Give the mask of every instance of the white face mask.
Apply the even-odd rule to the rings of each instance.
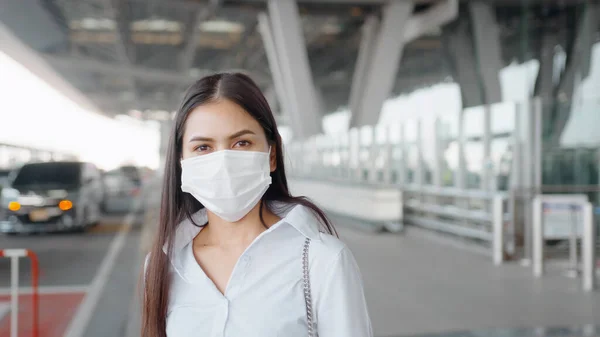
[[[271,184],[270,169],[270,152],[263,152],[228,150],[222,150],[210,154],[193,157],[181,161],[182,171],[182,191],[192,195],[210,211],[226,221],[235,222],[241,219],[256,206]]]

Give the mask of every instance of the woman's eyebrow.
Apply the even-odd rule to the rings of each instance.
[[[255,135],[256,133],[250,130],[246,129],[239,131],[229,136],[229,139],[234,139],[244,135],[250,134]]]
[[[246,129],[244,129],[233,134],[228,137],[230,139],[234,139],[247,134],[256,135],[256,133],[250,130]],[[198,135],[199,136],[194,136],[190,138],[189,142],[199,141],[206,142],[214,142],[214,139],[209,137],[200,136]]]
[[[194,137],[190,138],[189,142],[200,141],[207,142],[211,142],[215,140],[213,139],[208,137],[196,136],[192,136]]]

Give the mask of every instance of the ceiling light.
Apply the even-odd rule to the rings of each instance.
[[[116,26],[115,21],[107,18],[95,18],[87,17],[89,18],[84,18],[80,20],[75,20],[71,21],[69,25],[71,29],[94,30],[115,30]]]
[[[220,33],[242,33],[245,29],[244,25],[239,23],[225,20],[211,20],[209,21],[205,21],[201,23],[199,27],[201,31],[207,32]]]
[[[162,19],[147,19],[145,20],[141,20],[133,22],[131,26],[133,31],[141,31],[164,32],[177,32],[181,31],[181,24],[177,21],[168,20]]]
[[[331,23],[327,23],[321,28],[322,33],[330,35],[335,35],[340,33],[341,32],[341,28],[339,25]]]

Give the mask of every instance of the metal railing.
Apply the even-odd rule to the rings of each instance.
[[[396,122],[355,128],[335,134],[323,134],[285,144],[290,177],[298,179],[324,180],[342,184],[363,185],[370,188],[396,188],[403,193],[405,220],[410,223],[467,238],[484,245],[492,245],[496,262],[500,255],[497,241],[501,239],[505,257],[520,258],[530,264],[532,255],[532,206],[534,196],[541,193],[554,192],[566,193],[564,186],[578,194],[580,187],[584,186],[589,197],[598,207],[600,200],[597,183],[600,175],[600,149],[588,144],[589,148],[565,149],[550,149],[544,142],[544,102],[538,97],[526,102],[507,102],[455,111],[442,110],[430,115],[415,114],[414,118],[400,119]],[[584,128],[585,134],[590,132],[591,128]]]
[[[507,227],[511,220],[507,205],[508,197],[507,193],[494,193],[464,190],[452,188],[418,187],[405,186],[403,190],[404,210],[404,219],[407,223],[455,235],[480,241],[489,244],[494,263],[498,265],[504,261],[505,251],[506,233],[510,232]]]

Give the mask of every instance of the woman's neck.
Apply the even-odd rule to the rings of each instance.
[[[249,244],[259,235],[266,230],[260,219],[260,203],[255,207],[242,219],[234,223],[225,221],[213,213],[208,210],[208,223],[200,233],[198,237],[199,241],[204,245],[209,246],[219,246],[223,247],[245,245]],[[267,227],[271,226],[281,219],[264,207],[263,207],[262,212]]]

